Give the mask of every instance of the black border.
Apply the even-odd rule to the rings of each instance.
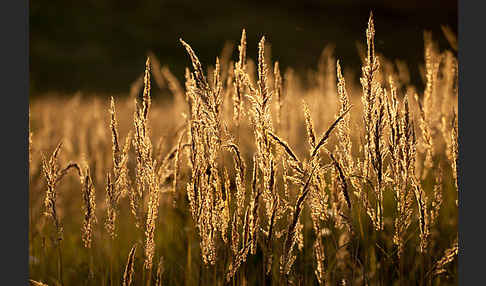
[[[484,227],[484,211],[486,207],[486,191],[484,185],[484,171],[485,167],[484,152],[484,142],[482,138],[484,131],[484,101],[485,95],[484,86],[485,80],[484,72],[486,65],[485,55],[486,47],[484,39],[484,14],[486,3],[479,1],[465,1],[459,0],[458,4],[459,74],[459,96],[458,103],[459,109],[458,113],[459,125],[459,157],[458,168],[459,190],[459,245],[458,272],[460,285],[480,285],[484,284],[485,238],[482,234]]]
[[[3,221],[2,228],[2,257],[1,261],[2,285],[27,285],[28,271],[28,136],[29,56],[28,44],[29,38],[29,2],[25,0],[4,1],[0,8],[1,50],[1,88],[3,112],[0,112],[3,126],[1,143],[4,156],[2,156],[2,199],[0,216]]]

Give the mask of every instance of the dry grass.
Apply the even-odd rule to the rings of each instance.
[[[29,144],[30,180],[30,274],[32,279],[54,285],[254,285],[335,285],[340,283],[354,285],[444,285],[457,283],[455,259],[458,251],[457,236],[457,60],[451,51],[439,51],[430,34],[425,34],[424,92],[411,85],[403,63],[386,60],[375,49],[376,32],[371,15],[366,32],[366,47],[359,86],[345,79],[340,63],[334,59],[332,46],[325,48],[317,70],[310,72],[306,86],[290,68],[282,74],[278,62],[269,63],[265,36],[258,44],[258,57],[255,62],[247,57],[246,31],[243,29],[236,62],[231,61],[231,46],[206,70],[191,46],[181,39],[192,65],[182,83],[152,55],[147,61],[144,76],[132,86],[131,96],[106,99],[76,95],[72,99],[48,97],[31,102]],[[168,84],[173,100],[152,99],[151,76],[159,86]],[[144,250],[136,256],[137,244]],[[31,285],[45,285],[31,279]]]

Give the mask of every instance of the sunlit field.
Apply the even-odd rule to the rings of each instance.
[[[424,32],[423,63],[419,62],[422,86],[413,86],[406,62],[384,58],[374,44],[380,35],[371,15],[360,40],[362,66],[348,67],[345,59],[335,58],[332,46],[325,47],[317,64],[306,73],[280,68],[277,54],[270,55],[271,34],[248,46],[244,29],[234,52],[230,46],[214,54],[215,62],[199,62],[196,46],[191,46],[191,38],[180,39],[180,48],[188,52],[185,81],[181,81],[154,55],[148,57],[143,75],[133,83],[130,94],[106,95],[77,94],[44,96],[30,100],[29,169],[29,265],[31,285],[451,285],[457,285],[458,216],[457,160],[458,156],[457,91],[458,68],[456,38],[446,27],[442,36]],[[434,39],[446,36],[450,49],[440,50]],[[155,98],[151,92],[155,84],[168,92],[167,96]],[[249,48],[258,51],[256,60],[245,56]]]

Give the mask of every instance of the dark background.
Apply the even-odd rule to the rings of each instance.
[[[440,29],[440,25],[447,25],[457,32],[457,0],[429,1],[412,0],[402,1],[312,0],[290,1],[208,1],[168,0],[157,1],[97,0],[74,1],[56,0],[38,0],[29,2],[30,8],[30,94],[34,95],[48,91],[71,92],[80,90],[90,92],[128,92],[131,83],[143,72],[147,51],[152,50],[163,65],[167,64],[173,73],[182,80],[185,66],[189,64],[187,55],[177,40],[181,37],[194,48],[203,65],[213,64],[227,39],[238,45],[242,28],[247,30],[249,56],[255,58],[259,39],[263,34],[272,46],[272,58],[280,61],[282,69],[291,66],[301,70],[317,67],[317,60],[326,44],[332,43],[336,45],[335,54],[345,66],[353,67],[358,72],[360,62],[355,42],[365,43],[365,31],[370,11],[374,13],[376,33],[376,50],[388,57],[406,60],[414,82],[420,81],[418,74],[418,66],[423,63],[423,29],[432,30],[435,39],[446,48],[447,43]]]

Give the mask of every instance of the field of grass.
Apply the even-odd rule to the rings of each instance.
[[[339,63],[347,59],[335,59],[330,45],[324,49],[316,69],[300,75],[290,69],[280,70],[278,62],[272,61],[266,39],[262,38],[257,47],[246,46],[246,31],[242,32],[237,59],[231,58],[232,50],[221,53],[214,65],[198,62],[197,47],[190,47],[190,39],[181,39],[181,46],[189,54],[185,82],[180,82],[153,56],[147,59],[145,75],[133,83],[131,95],[91,96],[78,93],[71,97],[46,96],[30,100],[29,173],[29,265],[31,285],[438,285],[457,285],[458,220],[457,181],[457,61],[453,35],[448,34],[452,50],[439,50],[430,33],[424,33],[423,90],[412,86],[406,63],[385,59],[375,47],[375,29],[371,15],[361,53],[362,65],[353,71],[360,76],[360,85],[354,83],[351,72],[343,73]],[[171,91],[168,98],[151,98],[151,87],[154,83]],[[258,59],[246,58],[246,50],[257,48]]]

